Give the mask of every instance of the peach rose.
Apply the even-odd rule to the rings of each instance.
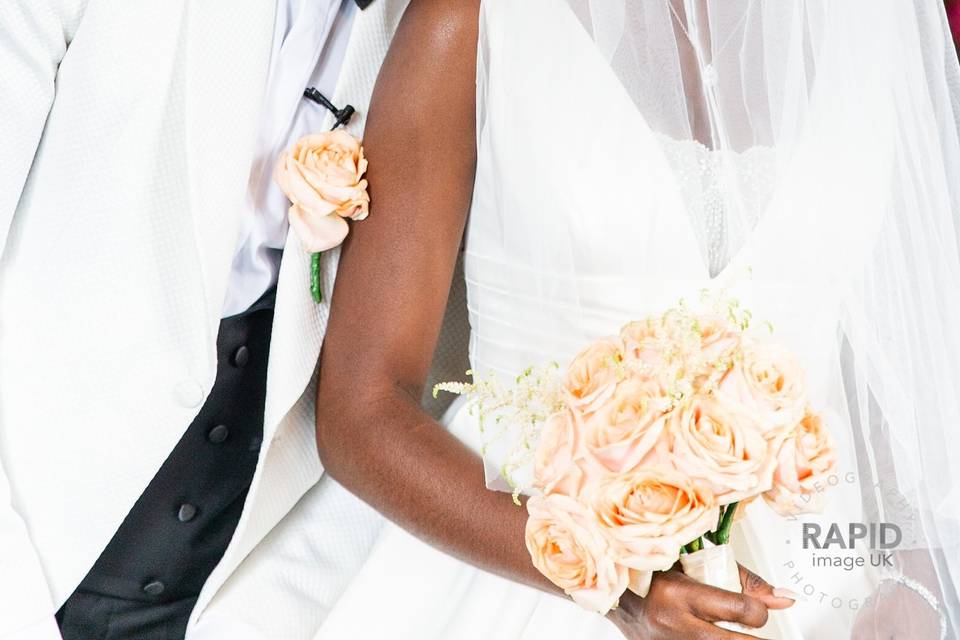
[[[773,487],[762,495],[766,501],[779,515],[788,516],[819,511],[822,507],[823,497],[830,474],[836,473],[837,455],[832,437],[819,415],[808,413],[783,441],[776,456],[777,465],[773,477]]]
[[[646,597],[649,592],[654,572],[649,570],[643,571],[629,569],[629,579],[628,590],[642,597]]]
[[[274,180],[292,203],[288,213],[288,219],[306,251],[313,253],[325,251],[341,244],[349,230],[345,219],[362,220],[368,216],[370,198],[367,192],[367,182],[363,177],[367,167],[360,140],[339,128],[333,131],[306,136],[297,142],[293,149],[282,154],[274,172]]]
[[[628,364],[634,369],[649,377],[656,377],[677,396],[689,396],[711,380],[718,379],[728,368],[740,344],[740,332],[717,316],[697,316],[675,310],[659,318],[650,318],[628,324],[621,329],[620,337]]]
[[[740,404],[747,410],[758,417],[760,427],[764,432],[781,427],[788,427],[801,420],[806,405],[805,388],[802,369],[793,354],[777,345],[749,343],[744,345],[742,355],[720,382],[718,396]]]
[[[677,469],[690,476],[708,483],[721,505],[739,501],[767,490],[771,485],[774,461],[772,445],[763,437],[752,416],[710,396],[699,396],[670,415],[667,426],[667,437],[663,441]]]
[[[583,438],[585,450],[605,469],[614,473],[626,472],[636,467],[653,448],[663,428],[663,416],[670,408],[672,402],[660,384],[655,381],[636,376],[631,376],[617,385],[611,397],[586,421]]]
[[[644,320],[631,322],[623,327],[620,332],[620,337],[626,357],[632,362],[640,365],[641,370],[650,371],[656,371],[664,362],[664,350],[669,339],[667,330],[662,319],[648,318]]]
[[[603,340],[593,344],[579,354],[568,368],[564,383],[564,391],[571,407],[586,414],[596,410],[612,395],[619,380],[623,374],[619,365],[623,360],[623,354],[617,344],[608,340]]]
[[[534,457],[534,485],[545,494],[556,492],[570,496],[577,496],[581,490],[585,475],[582,469],[576,462],[576,458],[579,454],[580,434],[579,417],[573,412],[568,410],[554,414],[546,422],[540,435]]]
[[[697,326],[699,330],[702,356],[708,364],[713,365],[732,358],[734,354],[740,346],[742,337],[739,331],[732,327],[730,323],[717,316],[703,316],[697,319]]]
[[[609,542],[593,515],[575,499],[557,494],[530,497],[527,506],[529,517],[526,527],[526,544],[534,564],[539,571],[585,609],[604,614],[617,605],[629,582],[628,569],[615,563],[609,551]]]
[[[682,546],[715,528],[719,515],[719,508],[710,489],[705,484],[694,482],[676,470],[653,467],[648,467],[629,474],[610,476],[598,485],[593,492],[591,503],[596,516],[614,542],[613,549],[619,563],[637,572],[667,570],[676,562]],[[631,582],[639,582],[635,573]]]

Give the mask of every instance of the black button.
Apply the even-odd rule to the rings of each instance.
[[[240,368],[244,367],[248,364],[250,357],[249,349],[245,345],[239,347],[234,353],[232,360],[234,366]]]
[[[178,513],[178,518],[180,522],[186,523],[193,519],[196,515],[198,510],[193,504],[185,503],[180,506]]]
[[[212,428],[208,433],[208,440],[212,443],[219,444],[225,441],[229,435],[229,428],[226,426],[221,424]]]
[[[156,597],[162,594],[165,590],[165,586],[162,582],[158,581],[153,581],[143,586],[143,592],[150,596]]]

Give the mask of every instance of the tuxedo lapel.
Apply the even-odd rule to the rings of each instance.
[[[316,366],[328,318],[340,249],[327,252],[322,256],[322,271],[324,299],[319,305],[310,297],[309,255],[303,251],[297,238],[291,230],[288,235],[279,277],[278,294],[271,351],[265,419],[265,442],[269,442],[282,418],[298,399],[310,380]],[[380,65],[386,53],[393,32],[402,12],[396,8],[407,3],[382,1],[371,3],[366,10],[357,13],[333,101],[338,106],[353,105],[357,111],[345,129],[360,138],[365,126],[366,114]],[[328,114],[323,129],[329,129],[334,123],[334,115]]]
[[[245,197],[269,65],[276,6],[276,0],[205,0],[185,3],[187,24],[185,105],[189,198],[202,268],[207,316],[211,337],[215,337],[230,267],[238,242]]]
[[[318,480],[322,473],[314,437],[315,373],[328,318],[340,249],[325,252],[322,259],[323,302],[317,305],[310,295],[309,258],[292,231],[288,235],[280,270],[269,358],[263,445],[258,469],[250,489],[242,517],[226,554],[205,585],[191,620],[191,627],[226,580],[248,554]],[[358,137],[362,136],[373,87],[397,25],[407,4],[407,0],[378,0],[356,14],[333,102],[338,105],[352,104],[357,110],[346,129]],[[328,115],[324,127],[329,130],[333,123],[333,115]]]

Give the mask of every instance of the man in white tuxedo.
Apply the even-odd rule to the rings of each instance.
[[[350,103],[358,110],[346,128],[359,136],[377,72],[408,0],[144,0],[15,0],[0,4],[0,556],[0,639],[309,638],[365,557],[380,525],[380,516],[323,474],[314,442],[315,369],[330,307],[311,301],[307,257],[290,235],[285,217],[288,203],[269,177],[276,157],[303,135],[331,128],[334,116],[302,95],[313,86],[340,108]],[[338,252],[325,253],[321,276],[327,293],[333,285]]]

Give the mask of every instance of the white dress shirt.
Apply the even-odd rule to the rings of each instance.
[[[234,259],[222,315],[228,317],[245,311],[276,283],[288,228],[287,213],[290,203],[272,179],[273,169],[280,154],[303,136],[321,131],[328,112],[318,104],[303,98],[304,88],[314,87],[331,99],[341,68],[357,6],[354,0],[278,0],[273,45],[261,126],[250,176],[246,209],[239,247]]]

